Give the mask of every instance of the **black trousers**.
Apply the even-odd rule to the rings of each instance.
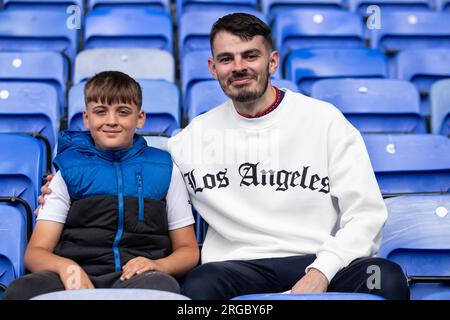
[[[291,289],[297,281],[305,275],[305,268],[315,260],[316,255],[308,255],[304,256],[294,256],[279,258],[248,260],[249,261],[238,260],[206,263],[197,267],[187,275],[181,289],[181,293],[193,299],[205,300],[210,299],[230,299],[237,296],[249,294],[283,292]],[[328,286],[328,292],[369,293],[379,295],[391,300],[408,300],[410,295],[407,280],[400,266],[388,260],[380,258],[362,258],[354,261],[348,266],[337,273]]]
[[[121,272],[116,272],[107,274],[100,276],[89,276],[95,288],[127,288],[150,289],[161,290],[179,293],[180,289],[177,280],[170,275],[159,272],[151,271],[139,275],[135,275],[128,280],[120,281]],[[3,297],[4,300],[26,300],[39,295],[52,292],[65,290],[64,286],[58,274],[53,272],[38,272],[28,274],[13,281],[8,287]]]

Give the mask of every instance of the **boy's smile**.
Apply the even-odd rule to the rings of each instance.
[[[133,142],[133,138],[136,128],[142,128],[145,122],[145,114],[143,110],[138,111],[138,107],[132,104],[122,103],[108,105],[100,102],[89,102],[86,109],[83,113],[83,120],[85,127],[89,129],[96,147],[102,150],[118,150],[130,148]]]

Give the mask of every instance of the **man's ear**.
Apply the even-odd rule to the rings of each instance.
[[[146,118],[146,114],[142,108],[139,112],[138,117],[138,119],[136,127],[137,129],[141,129],[145,124]]]
[[[279,66],[280,59],[278,51],[274,50],[271,54],[269,60],[269,71],[270,75],[273,75],[275,73]]]
[[[218,79],[217,74],[216,67],[215,69],[215,64],[213,60],[213,58],[209,58],[208,61],[208,66],[211,73],[216,80]]]
[[[82,115],[84,127],[87,129],[90,129],[89,124],[87,111],[85,110]]]

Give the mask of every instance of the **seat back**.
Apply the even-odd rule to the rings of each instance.
[[[254,9],[255,11],[258,7],[258,0],[175,0],[176,8],[176,13],[177,17],[181,17],[183,13],[187,12],[196,11],[222,10],[231,10],[235,12],[242,12],[242,10]]]
[[[450,79],[444,79],[436,82],[431,88],[430,97],[431,121],[431,125],[432,133],[436,134],[440,134],[445,136],[450,137]]]
[[[159,10],[164,11],[170,13],[170,0],[130,0],[126,1],[122,0],[88,0],[88,5],[91,10],[102,9],[118,9],[139,8],[144,9]]]
[[[382,297],[377,295],[370,294],[356,293],[330,292],[324,293],[295,294],[272,293],[266,294],[258,294],[244,295],[233,298],[232,300],[386,300]]]

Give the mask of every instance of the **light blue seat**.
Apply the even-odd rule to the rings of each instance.
[[[78,32],[76,28],[72,29],[67,27],[67,23],[69,16],[66,11],[40,10],[4,10],[0,12],[0,51],[33,51],[37,52],[44,51],[54,51],[63,54],[69,61],[73,61],[77,51],[77,40]]]
[[[149,146],[160,149],[166,151],[168,151],[167,145],[169,137],[160,135],[148,135],[144,136],[144,138],[146,141],[148,146]]]
[[[450,79],[446,79],[435,82],[431,89],[430,94],[431,116],[431,129],[433,134],[439,134],[450,137]]]
[[[365,134],[363,136],[381,192],[385,197],[404,194],[439,193],[445,193],[450,191],[450,157],[446,156],[450,153],[450,139],[444,137],[439,135],[425,134],[397,134],[393,135],[373,134]]]
[[[168,52],[155,49],[112,48],[105,48],[103,49],[96,49],[84,50],[77,55],[75,62],[74,78],[73,80],[75,84],[87,79],[100,72],[112,70],[124,72],[134,78],[139,79],[146,79],[165,80],[173,83],[175,79],[175,65],[173,56]]]
[[[371,30],[371,47],[379,49],[383,51],[395,52],[407,49],[442,48],[450,49],[450,13],[426,11],[407,11],[403,12],[383,12],[382,17],[382,28]]]
[[[179,55],[180,59],[185,56],[186,53],[199,50],[210,50],[210,42],[209,37],[211,29],[214,23],[221,17],[228,14],[233,13],[233,10],[227,9],[221,10],[214,10],[190,11],[183,14],[179,20],[179,39],[178,44],[180,51]],[[249,13],[256,16],[263,21],[265,21],[265,17],[259,12],[254,9],[248,8],[244,8],[241,12]]]
[[[180,127],[180,97],[178,87],[173,83],[164,81],[152,80],[137,80],[142,87],[143,101],[142,109],[146,112],[147,118],[145,126],[136,132],[146,135],[159,134],[172,135],[173,131]],[[85,109],[84,92],[85,81],[72,87],[69,92],[69,113],[68,126],[70,130],[74,130],[81,131],[85,130],[82,119],[82,113]]]
[[[174,0],[176,7],[176,14],[179,20],[183,13],[193,11],[219,10],[224,10],[222,9],[231,10],[235,12],[240,12],[241,10],[256,9],[258,8],[258,0]]]
[[[397,79],[409,81],[416,85],[421,95],[421,111],[422,115],[430,115],[429,96],[430,88],[434,82],[441,79],[450,77],[450,48],[448,49],[429,49],[405,50],[399,53],[396,59],[396,75]]]
[[[320,9],[320,10],[329,8],[333,9],[337,9],[344,8],[345,5],[343,0],[261,0],[261,4],[262,12],[267,16],[270,21],[279,14],[283,15],[287,12],[297,9]]]
[[[450,288],[447,289],[447,290],[440,292],[436,292],[422,297],[422,300],[450,300]]]
[[[50,173],[52,155],[56,144],[57,134],[59,130],[60,121],[59,106],[57,93],[55,88],[48,84],[42,83],[16,82],[6,82],[0,81],[0,132],[17,132],[31,134],[36,137],[42,142],[45,153],[45,161],[44,172]]]
[[[395,197],[385,200],[389,215],[384,229],[383,240],[377,256],[386,258],[399,264],[408,278],[412,299],[416,300],[434,292],[450,291],[450,210],[450,194],[443,195],[428,195]]]
[[[225,94],[216,80],[205,80],[197,83],[193,85],[189,96],[189,100],[186,105],[188,118],[189,122],[193,120],[197,116],[204,113],[221,104],[230,99]],[[290,90],[296,92],[297,88],[295,84],[287,80],[277,79],[279,80],[272,80],[273,85],[279,88],[285,88]]]
[[[450,11],[450,0],[435,0],[436,5],[436,9],[440,11]]]
[[[69,290],[54,292],[37,296],[30,300],[190,300],[189,298],[183,295],[160,290],[144,289],[82,289],[80,290]]]
[[[327,292],[325,293],[294,294],[271,293],[269,294],[256,294],[244,295],[233,298],[232,300],[386,300],[382,297],[377,295],[360,293],[355,293]]]
[[[348,6],[350,11],[357,12],[366,15],[368,6],[375,5],[380,8],[381,12],[404,11],[412,10],[413,11],[432,10],[431,2],[427,0],[347,0]]]
[[[67,7],[74,5],[79,6],[82,11],[83,9],[83,0],[46,0],[42,1],[36,0],[3,0],[3,5],[5,10],[43,10],[41,9],[48,10],[55,10],[62,12],[66,12]]]
[[[65,98],[66,82],[68,78],[68,68],[67,64],[62,56],[55,52],[0,52],[0,81],[40,82],[50,84],[57,90],[58,94],[60,109],[60,115],[64,114]]]
[[[290,10],[282,14],[275,18],[273,28],[273,34],[275,39],[276,47],[280,54],[280,62],[285,61],[285,57],[291,52],[296,49],[309,48],[347,48],[364,47],[364,30],[360,15],[343,10],[323,9],[302,9],[300,10]]]
[[[314,98],[327,101],[335,105],[358,130],[363,133],[426,133],[426,128],[424,119],[420,116],[420,99],[419,94],[414,85],[409,82],[389,79],[326,79],[317,81],[313,86],[311,96]]]
[[[88,0],[88,5],[91,10],[98,9],[116,9],[137,8],[159,10],[165,11],[169,13],[170,11],[170,0],[126,0],[128,1],[122,0]]]
[[[141,9],[125,9],[117,10],[100,9],[91,11],[86,15],[84,33],[84,46],[86,49],[99,48],[115,48],[119,47],[140,48],[150,48],[164,50],[172,53],[173,50],[172,45],[173,40],[172,29],[172,20],[170,16],[167,12]]]
[[[387,66],[386,57],[378,50],[358,48],[340,49],[298,49],[292,52],[288,57],[284,66],[285,78],[294,82],[298,85],[300,92],[310,96],[312,84],[319,79],[332,78],[383,78],[387,77]]]

